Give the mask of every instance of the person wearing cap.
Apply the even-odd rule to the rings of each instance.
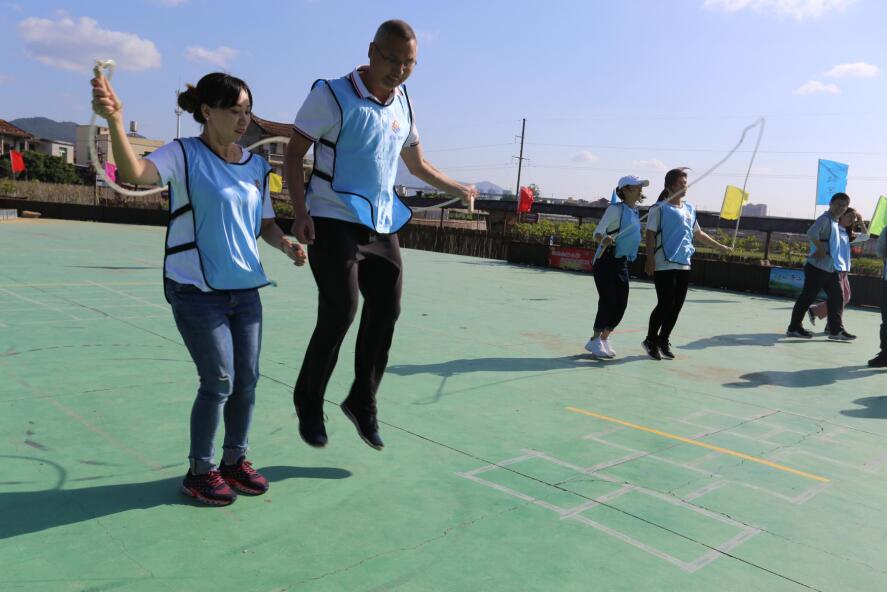
[[[648,275],[653,276],[657,297],[657,304],[650,316],[647,336],[641,345],[650,357],[657,360],[675,358],[670,346],[669,338],[678,318],[688,290],[692,256],[695,251],[694,238],[711,247],[727,252],[732,248],[720,243],[703,231],[698,223],[695,206],[684,199],[688,185],[686,168],[675,168],[666,173],[663,189],[656,204],[648,211],[646,227],[646,253],[645,270]]]
[[[642,188],[649,186],[649,182],[630,175],[619,179],[615,193],[619,200],[609,205],[594,233],[594,239],[600,243],[593,269],[593,275],[598,294],[598,308],[593,327],[593,334],[585,346],[586,350],[598,358],[613,358],[617,354],[609,342],[609,337],[621,321],[627,306],[629,291],[629,264],[636,259],[641,240],[641,228],[637,205],[643,199]]]
[[[336,364],[342,342],[356,314],[360,296],[364,296],[355,351],[355,377],[347,396],[339,408],[355,426],[362,441],[378,451],[384,447],[378,428],[376,394],[385,371],[396,322],[400,312],[403,269],[397,233],[409,220],[413,212],[398,198],[393,188],[400,158],[417,178],[472,205],[478,190],[455,181],[426,161],[418,137],[412,106],[404,83],[417,64],[417,38],[409,23],[391,19],[381,24],[368,48],[369,63],[340,78],[316,81],[297,115],[287,151],[285,169],[294,211],[293,234],[308,246],[308,259],[318,290],[317,321],[294,388],[293,397],[301,438],[312,447],[322,448],[328,443],[323,408],[325,391]],[[314,167],[306,188],[302,164],[304,156],[313,145]]]

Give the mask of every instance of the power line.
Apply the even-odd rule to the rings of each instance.
[[[531,168],[566,170],[575,170],[591,172],[620,172],[625,171],[625,167],[587,167],[571,165],[541,164],[527,165]],[[794,179],[798,180],[805,179],[815,179],[817,175],[790,174],[768,173],[755,173],[754,178],[785,179]],[[852,181],[887,181],[887,177],[869,176],[853,176]],[[733,177],[745,175],[741,172],[714,172],[711,176],[728,177]],[[665,171],[658,169],[637,169],[638,172],[657,173],[664,173]]]
[[[500,143],[498,144],[492,144],[476,145],[462,146],[443,148],[437,148],[424,150],[425,153],[446,152],[453,151],[459,151],[477,149],[499,147],[513,146],[515,143]]]
[[[713,153],[724,153],[724,148],[679,148],[603,145],[572,144],[542,143],[527,143],[535,146],[596,149],[660,152],[690,152]],[[760,150],[759,154],[774,154],[778,155],[797,154],[834,154],[864,156],[887,156],[887,151],[849,151],[828,149],[826,150]],[[752,150],[737,150],[737,153],[748,153]]]

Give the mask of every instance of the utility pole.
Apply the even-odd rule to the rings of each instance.
[[[517,185],[515,195],[519,206],[520,200],[520,180],[523,160],[528,160],[523,157],[525,133],[526,118],[522,118],[522,131],[520,137],[520,156],[512,158],[518,158],[518,164]]]

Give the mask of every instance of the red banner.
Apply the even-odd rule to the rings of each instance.
[[[23,155],[19,152],[11,150],[9,153],[10,157],[11,164],[11,168],[13,173],[17,173],[22,172],[26,170],[25,164],[23,159]]]
[[[534,201],[534,196],[532,191],[527,187],[521,187],[519,193],[518,212],[523,213],[530,212]]]
[[[584,248],[572,247],[552,247],[549,252],[549,267],[586,272],[591,272],[594,254],[594,250]]]

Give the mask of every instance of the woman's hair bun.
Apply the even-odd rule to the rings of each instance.
[[[198,94],[197,88],[190,84],[186,84],[186,90],[178,93],[178,106],[189,113],[197,113],[202,103]]]

